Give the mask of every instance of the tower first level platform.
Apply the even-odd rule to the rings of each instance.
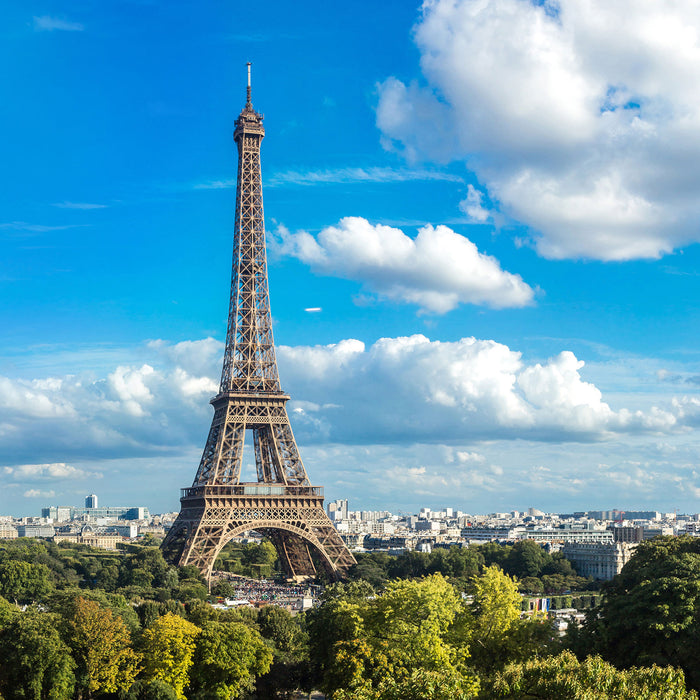
[[[227,486],[213,485],[195,486],[182,490],[181,512],[163,547],[165,557],[181,566],[194,565],[209,579],[218,554],[231,539],[247,531],[254,530],[269,538],[278,551],[286,577],[299,580],[317,575],[316,564],[320,565],[332,580],[340,579],[355,561],[324,511],[322,487],[304,486],[288,486],[255,482]],[[316,563],[311,554],[312,549],[317,551]]]

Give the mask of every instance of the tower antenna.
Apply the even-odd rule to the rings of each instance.
[[[246,105],[251,105],[251,62],[247,62],[247,101]]]

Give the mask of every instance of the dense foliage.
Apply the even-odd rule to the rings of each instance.
[[[691,686],[700,690],[700,665],[696,654],[700,640],[700,538],[685,536],[681,537],[659,537],[640,544],[631,560],[623,569],[622,573],[604,587],[604,603],[595,612],[591,612],[583,631],[571,640],[571,646],[580,655],[593,652],[598,653],[617,666],[624,668],[635,665],[673,665],[683,669]]]
[[[358,555],[358,562],[350,572],[351,577],[366,580],[376,587],[381,587],[389,580],[397,578],[414,578],[439,573],[457,585],[463,585],[486,567],[495,564],[506,573],[518,580],[518,589],[523,593],[538,595],[597,589],[597,584],[590,579],[579,576],[571,563],[560,552],[550,553],[531,540],[525,540],[512,545],[503,545],[491,543],[465,548],[452,546],[448,549],[436,548],[430,553],[410,551],[396,557],[383,552],[372,552]]]
[[[561,641],[544,616],[522,616],[522,592],[558,590],[567,604],[570,589],[591,587],[558,555],[550,555],[534,543],[415,552],[396,557],[375,553],[361,557],[348,583],[327,585],[321,605],[296,616],[281,608],[217,610],[208,603],[208,592],[196,568],[168,566],[153,540],[118,553],[24,539],[0,543],[0,696],[4,700],[182,700],[290,698],[317,687],[334,700],[473,700],[545,698],[698,700],[694,690],[700,683],[694,656],[700,620],[700,540],[663,538],[643,544],[621,575],[603,588],[604,603],[590,610],[585,625]],[[258,575],[276,567],[273,547],[267,544],[230,547],[222,559],[229,567]],[[223,595],[231,592],[231,584],[221,580],[214,591]]]

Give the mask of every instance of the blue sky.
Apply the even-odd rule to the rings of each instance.
[[[212,416],[208,400],[218,385],[228,300],[236,156],[231,130],[245,98],[245,61],[253,62],[253,104],[264,115],[263,170],[271,297],[282,385],[291,394],[290,415],[308,472],[330,498],[349,497],[352,507],[412,510],[424,505],[482,512],[534,506],[554,511],[608,508],[699,511],[700,402],[699,311],[700,13],[691,1],[660,10],[653,1],[529,3],[525,0],[354,3],[210,2],[10,2],[3,9],[0,83],[0,328],[0,514],[30,514],[50,503],[77,503],[86,493],[99,493],[104,503],[145,504],[158,511],[178,509],[178,488],[191,484]]]

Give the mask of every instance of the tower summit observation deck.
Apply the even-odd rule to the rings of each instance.
[[[273,339],[268,282],[260,157],[260,146],[265,134],[262,115],[254,110],[251,99],[250,66],[248,62],[247,101],[235,124],[233,137],[238,149],[238,163],[231,288],[226,343],[219,393],[211,401],[215,412],[205,447],[192,487],[182,489],[180,514],[161,545],[166,558],[176,565],[195,565],[208,579],[219,551],[235,536],[252,529],[268,537],[276,549],[286,576],[299,579],[315,576],[318,564],[334,579],[342,578],[355,561],[323,509],[323,488],[311,485],[295,442],[285,405],[290,397],[281,390]],[[252,436],[258,482],[240,482],[244,443],[247,434]]]

